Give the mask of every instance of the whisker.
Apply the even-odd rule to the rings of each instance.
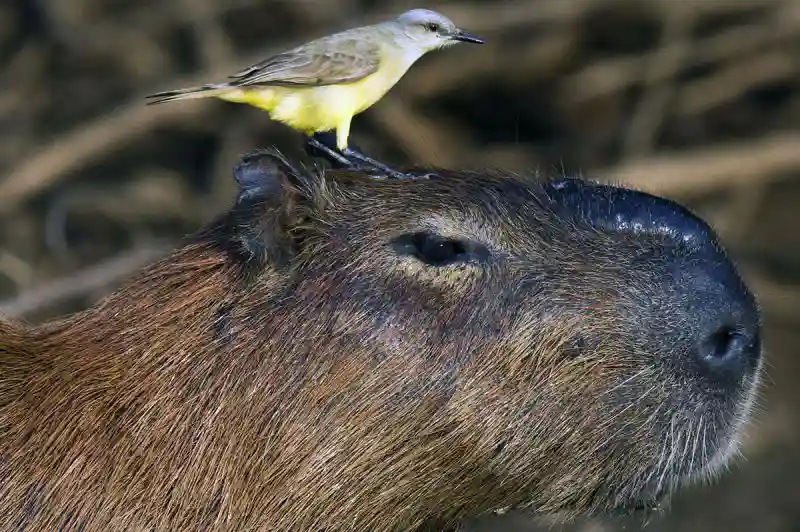
[[[664,485],[663,483],[667,472],[671,467],[667,467],[672,464],[674,455],[676,448],[675,443],[674,426],[675,418],[676,414],[673,414],[670,419],[670,429],[669,433],[670,449],[670,453],[665,462],[664,467],[658,481],[657,487],[657,491],[661,491]]]
[[[641,370],[630,376],[611,388],[603,392],[597,396],[599,398],[611,393],[619,389],[624,386],[629,382],[636,379],[641,376],[647,372],[654,371],[654,368],[650,367],[646,367]]]

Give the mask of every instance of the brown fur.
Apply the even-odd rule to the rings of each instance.
[[[662,475],[664,492],[712,469],[711,463],[733,437],[749,388],[717,420],[697,414],[697,398],[662,367],[644,363],[653,354],[636,350],[636,322],[624,313],[655,281],[647,267],[624,267],[635,250],[666,246],[659,238],[620,236],[566,223],[540,206],[538,182],[512,176],[462,173],[424,181],[378,182],[353,173],[307,176],[285,166],[265,187],[171,255],[154,264],[96,306],[57,322],[37,327],[0,322],[0,529],[29,531],[186,530],[243,531],[398,530],[453,526],[463,519],[508,506],[530,506],[539,511],[585,513],[634,504],[644,494],[648,480]],[[384,243],[398,233],[422,227],[484,241],[505,258],[490,267],[471,264],[437,269],[393,253]],[[668,427],[674,423],[671,446],[693,446],[703,430],[703,451],[690,466],[688,451],[665,455]],[[508,190],[528,197],[513,206],[506,199]]]

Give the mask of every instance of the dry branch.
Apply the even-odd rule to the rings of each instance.
[[[70,134],[57,139],[50,145],[31,157],[23,164],[0,182],[0,214],[4,213],[43,189],[52,185],[61,177],[78,168],[99,154],[112,150],[122,143],[145,133],[166,119],[188,118],[198,114],[199,106],[185,105],[143,108],[142,104],[135,103],[127,106],[114,113],[100,118],[91,124],[80,127]]]
[[[685,196],[702,194],[717,189],[735,185],[759,182],[764,183],[783,178],[790,172],[800,173],[800,133],[785,133],[749,142],[739,142],[686,152],[663,153],[650,157],[630,160],[618,166],[597,172],[592,175],[605,180],[620,183],[653,193],[671,196]]]
[[[680,54],[685,42],[665,43],[663,47],[652,52],[614,58],[593,62],[574,74],[561,81],[567,97],[573,104],[619,92],[642,80],[642,74],[648,71],[648,65],[653,65],[649,71],[651,82],[660,82],[674,77],[678,72],[678,68],[730,61],[768,46],[780,46],[790,39],[797,36],[797,24],[789,24],[778,14],[774,15],[781,23],[772,26],[761,21],[728,29],[692,43],[691,50],[683,63],[659,62],[658,56]]]
[[[56,139],[48,146],[31,156],[21,165],[0,181],[0,215],[44,189],[52,185],[62,177],[103,154],[150,131],[155,127],[164,123],[191,119],[201,115],[210,100],[198,100],[179,105],[165,105],[145,106],[145,95],[155,91],[147,90],[114,112],[103,116],[87,124],[81,124],[72,131]],[[187,86],[202,83],[209,79],[226,75],[230,67],[218,71],[206,72],[184,79],[171,82],[168,86]],[[238,63],[242,67],[259,59],[264,54],[258,54]],[[276,49],[265,53],[276,53]]]
[[[503,30],[515,27],[522,27],[543,23],[549,24],[570,23],[596,8],[609,5],[608,0],[516,0],[511,2],[503,2],[500,7],[494,2],[454,2],[438,6],[440,10],[458,19],[460,24],[483,30]],[[792,4],[790,0],[696,0],[681,2],[689,15],[694,17],[721,12],[744,11],[760,6],[775,7]],[[674,8],[675,4],[674,0],[647,0],[648,7],[662,14]]]
[[[407,105],[395,99],[388,99],[379,103],[372,112],[387,133],[410,157],[416,164],[425,165],[434,165],[442,167],[455,167],[459,165],[459,154],[463,154],[471,144],[456,127],[443,127],[441,120],[435,123],[431,118],[411,111]],[[441,134],[442,129],[447,131],[446,135]]]
[[[69,299],[92,293],[99,290],[104,290],[165,253],[166,248],[160,247],[146,247],[125,252],[113,258],[61,278],[51,281],[29,290],[10,300],[0,302],[0,315],[16,317],[23,317],[32,313],[51,307]]]
[[[747,57],[733,65],[720,71],[712,77],[688,84],[679,90],[678,101],[676,108],[676,113],[686,115],[695,114],[731,101],[748,89],[771,82],[788,79],[797,72],[798,56],[790,51],[777,50],[755,57]]]
[[[626,157],[645,155],[653,149],[659,127],[664,120],[668,105],[676,89],[676,83],[674,78],[662,79],[659,72],[668,71],[679,71],[690,49],[689,36],[689,21],[684,10],[677,7],[668,14],[661,38],[661,45],[645,72],[646,92],[639,101],[624,139],[623,152]]]

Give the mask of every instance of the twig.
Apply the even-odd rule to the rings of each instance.
[[[724,69],[710,77],[692,83],[688,83],[678,90],[676,113],[687,115],[699,113],[733,100],[748,89],[758,85],[791,77],[797,74],[797,55],[789,51],[778,50],[755,57],[746,57],[729,67]]]
[[[56,139],[48,146],[28,158],[26,162],[0,181],[0,214],[4,213],[88,162],[100,154],[114,149],[125,142],[149,132],[156,126],[165,122],[190,119],[201,114],[210,101],[206,100],[149,106],[145,106],[145,95],[155,91],[149,91],[136,97],[116,111],[91,122],[77,125],[74,130]],[[220,70],[200,73],[185,79],[173,81],[168,86],[195,85],[226,74]],[[239,63],[241,69],[270,53],[277,53],[278,49],[255,54]]]
[[[133,272],[164,254],[167,248],[163,247],[148,247],[135,249],[62,278],[50,282],[24,292],[15,298],[0,303],[0,314],[16,317],[22,317],[42,309],[47,308],[66,300],[99,290],[119,281]]]
[[[373,115],[399,146],[403,150],[410,155],[415,164],[431,164],[443,167],[451,167],[458,166],[459,161],[458,154],[465,152],[469,144],[466,138],[454,127],[447,128],[433,122],[429,117],[410,112],[408,106],[396,98],[389,97],[374,108]]]
[[[783,172],[796,171],[800,168],[800,133],[784,133],[753,141],[732,143],[691,152],[663,153],[652,157],[632,160],[617,167],[599,171],[592,174],[606,180],[621,183],[654,193],[679,196],[705,193],[714,189],[759,180],[763,182],[780,179]]]
[[[660,79],[660,73],[664,71],[679,71],[690,48],[689,35],[690,26],[685,10],[677,4],[667,12],[665,26],[662,32],[660,45],[652,63],[648,65],[645,74],[645,92],[637,105],[623,143],[623,152],[625,157],[642,156],[652,151],[655,143],[655,138],[664,119],[667,107],[675,92],[676,81],[674,77]]]
[[[219,70],[235,56],[231,43],[216,18],[217,11],[215,3],[202,0],[180,0],[180,4],[191,20],[195,39],[206,70]]]
[[[22,165],[0,182],[0,214],[8,211],[87,162],[100,153],[112,150],[125,141],[143,134],[158,124],[169,119],[189,118],[199,113],[200,105],[168,105],[145,108],[140,100],[82,127],[78,126],[72,133],[57,139],[50,145],[31,157]]]
[[[544,36],[524,45],[505,46],[499,54],[497,49],[485,48],[469,51],[469,61],[458,62],[457,68],[451,68],[453,57],[432,57],[416,67],[408,82],[402,82],[401,90],[405,97],[418,98],[430,98],[450,90],[455,90],[473,81],[491,77],[499,82],[512,80],[529,79],[531,75],[531,70],[535,70],[537,77],[544,77],[568,55],[575,42],[573,36],[566,32]],[[462,49],[451,54],[468,52]]]
[[[481,30],[497,31],[539,23],[553,24],[573,22],[594,8],[606,4],[608,0],[517,0],[512,2],[503,2],[499,8],[494,2],[456,2],[440,5],[436,8],[457,20],[459,24]],[[695,16],[718,12],[745,10],[760,6],[774,6],[783,4],[783,0],[696,0],[683,2],[690,15]],[[673,9],[675,4],[674,0],[647,0],[663,11]]]
[[[660,64],[653,62],[658,55],[675,53],[668,49],[683,47],[681,43],[671,43],[656,51],[626,57],[603,60],[589,65],[575,74],[565,78],[561,83],[565,97],[573,104],[612,94],[623,90],[640,81],[646,65],[655,64],[664,68],[650,72],[653,82],[669,79],[677,74],[677,67],[695,66],[722,61],[748,53],[770,44],[779,45],[783,39],[796,36],[797,28],[788,22],[774,25],[755,23],[745,26],[740,26],[694,42],[692,46],[692,53],[687,55],[683,64],[669,62]]]
[[[30,264],[4,248],[0,248],[0,273],[2,273],[18,286],[22,286],[26,285],[33,279],[34,275],[33,269]]]

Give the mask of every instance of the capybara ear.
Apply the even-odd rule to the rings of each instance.
[[[292,228],[300,222],[307,210],[303,208],[310,200],[310,175],[292,166],[280,152],[273,149],[255,152],[245,155],[233,168],[234,177],[239,189],[231,227],[235,241],[248,264],[270,262],[275,266],[285,265],[290,257],[294,255],[296,243],[291,236]]]
[[[241,159],[234,167],[234,177],[239,189],[238,201],[245,201],[249,199],[259,199],[268,201],[272,199],[280,200],[287,192],[299,192],[306,189],[308,184],[305,174],[294,167],[288,161],[277,149],[268,149],[246,154]]]

